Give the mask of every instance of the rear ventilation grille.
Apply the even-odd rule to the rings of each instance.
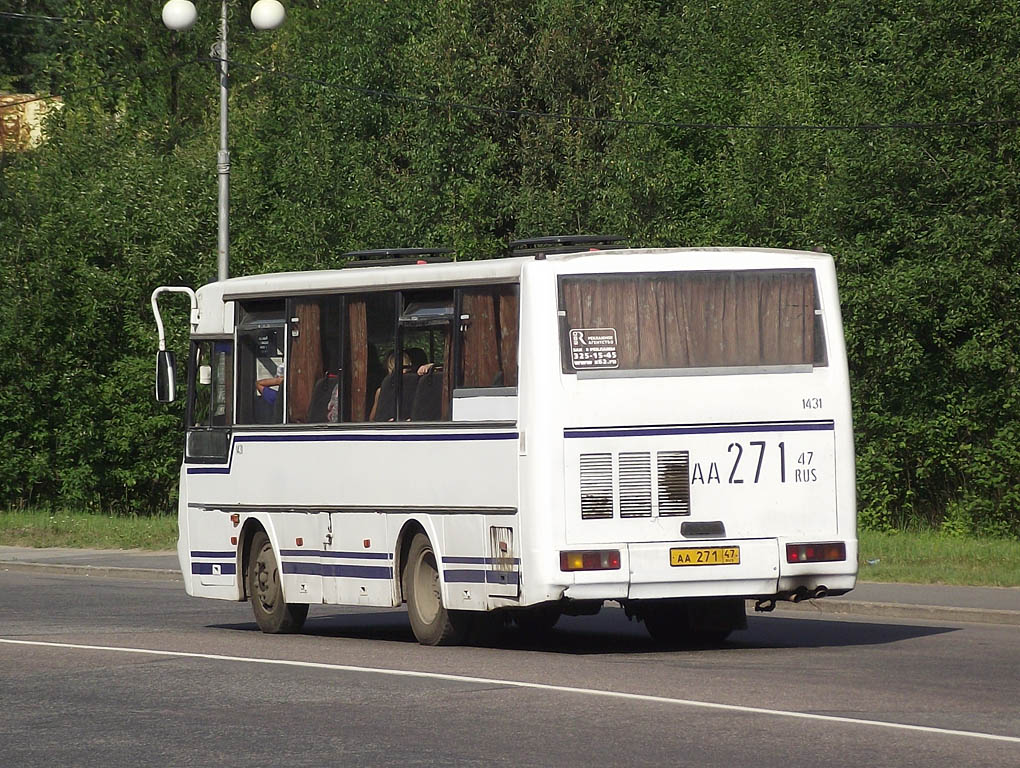
[[[648,452],[594,453],[580,455],[580,498],[582,519],[605,519],[614,517],[618,508],[620,518],[633,518],[659,516],[690,516],[689,455],[687,451],[665,451],[653,454]]]
[[[580,458],[580,479],[581,513],[582,519],[613,518],[613,480],[612,453],[599,453],[597,454],[582,454]]]
[[[650,517],[652,513],[652,474],[650,453],[619,453],[619,482],[620,514],[622,518],[643,517]]]
[[[673,451],[657,453],[658,493],[658,512],[660,516],[673,516],[690,515],[689,456],[688,451]]]

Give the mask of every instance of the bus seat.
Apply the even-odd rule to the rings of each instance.
[[[310,400],[307,416],[307,423],[313,424],[329,422],[329,404],[339,385],[339,377],[337,373],[331,372],[317,382],[314,387]]]
[[[395,372],[391,372],[384,377],[379,387],[379,394],[374,419],[377,422],[384,422],[394,420],[396,415],[396,377]]]
[[[432,369],[426,374],[418,377],[411,415],[412,421],[441,421],[442,415],[443,371],[436,369]]]

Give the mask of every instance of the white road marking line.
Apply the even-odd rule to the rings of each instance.
[[[856,725],[861,725],[953,736],[958,736],[1013,743],[1020,743],[1020,737],[901,723],[709,702],[660,696],[519,681],[420,671],[391,669],[279,659],[274,659],[140,648],[63,643],[0,638],[0,643],[29,646],[153,655],[158,656],[249,663],[417,678],[521,688],[680,706]]]

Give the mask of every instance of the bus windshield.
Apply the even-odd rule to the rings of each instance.
[[[563,324],[563,371],[567,373],[604,370],[636,371],[641,370],[781,367],[824,365],[826,356],[820,316],[817,310],[814,272],[808,269],[713,271],[563,276],[560,281],[560,307]]]

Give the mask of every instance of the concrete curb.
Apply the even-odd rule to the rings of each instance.
[[[179,582],[183,580],[179,570],[149,569],[148,568],[41,563],[21,561],[0,561],[0,570],[16,572],[41,572],[48,571],[63,575],[78,575],[163,581]]]
[[[796,603],[781,601],[776,604],[776,610],[782,612],[807,612],[817,614],[865,616],[991,624],[1020,626],[1020,611],[978,608],[858,601],[839,598],[829,598]],[[73,575],[146,580],[168,582],[179,582],[183,580],[178,569],[156,569],[136,567],[61,564],[9,560],[0,562],[0,571],[19,572],[49,572],[61,575]],[[748,616],[761,615],[754,612],[754,601],[748,601]]]
[[[1012,625],[1020,626],[1020,612],[1015,611],[951,606],[917,605],[911,604],[868,602],[831,598],[833,599],[810,600],[799,603],[783,602],[777,603],[776,610],[782,611],[869,616],[896,618]],[[754,615],[752,603],[748,609],[748,615]]]

